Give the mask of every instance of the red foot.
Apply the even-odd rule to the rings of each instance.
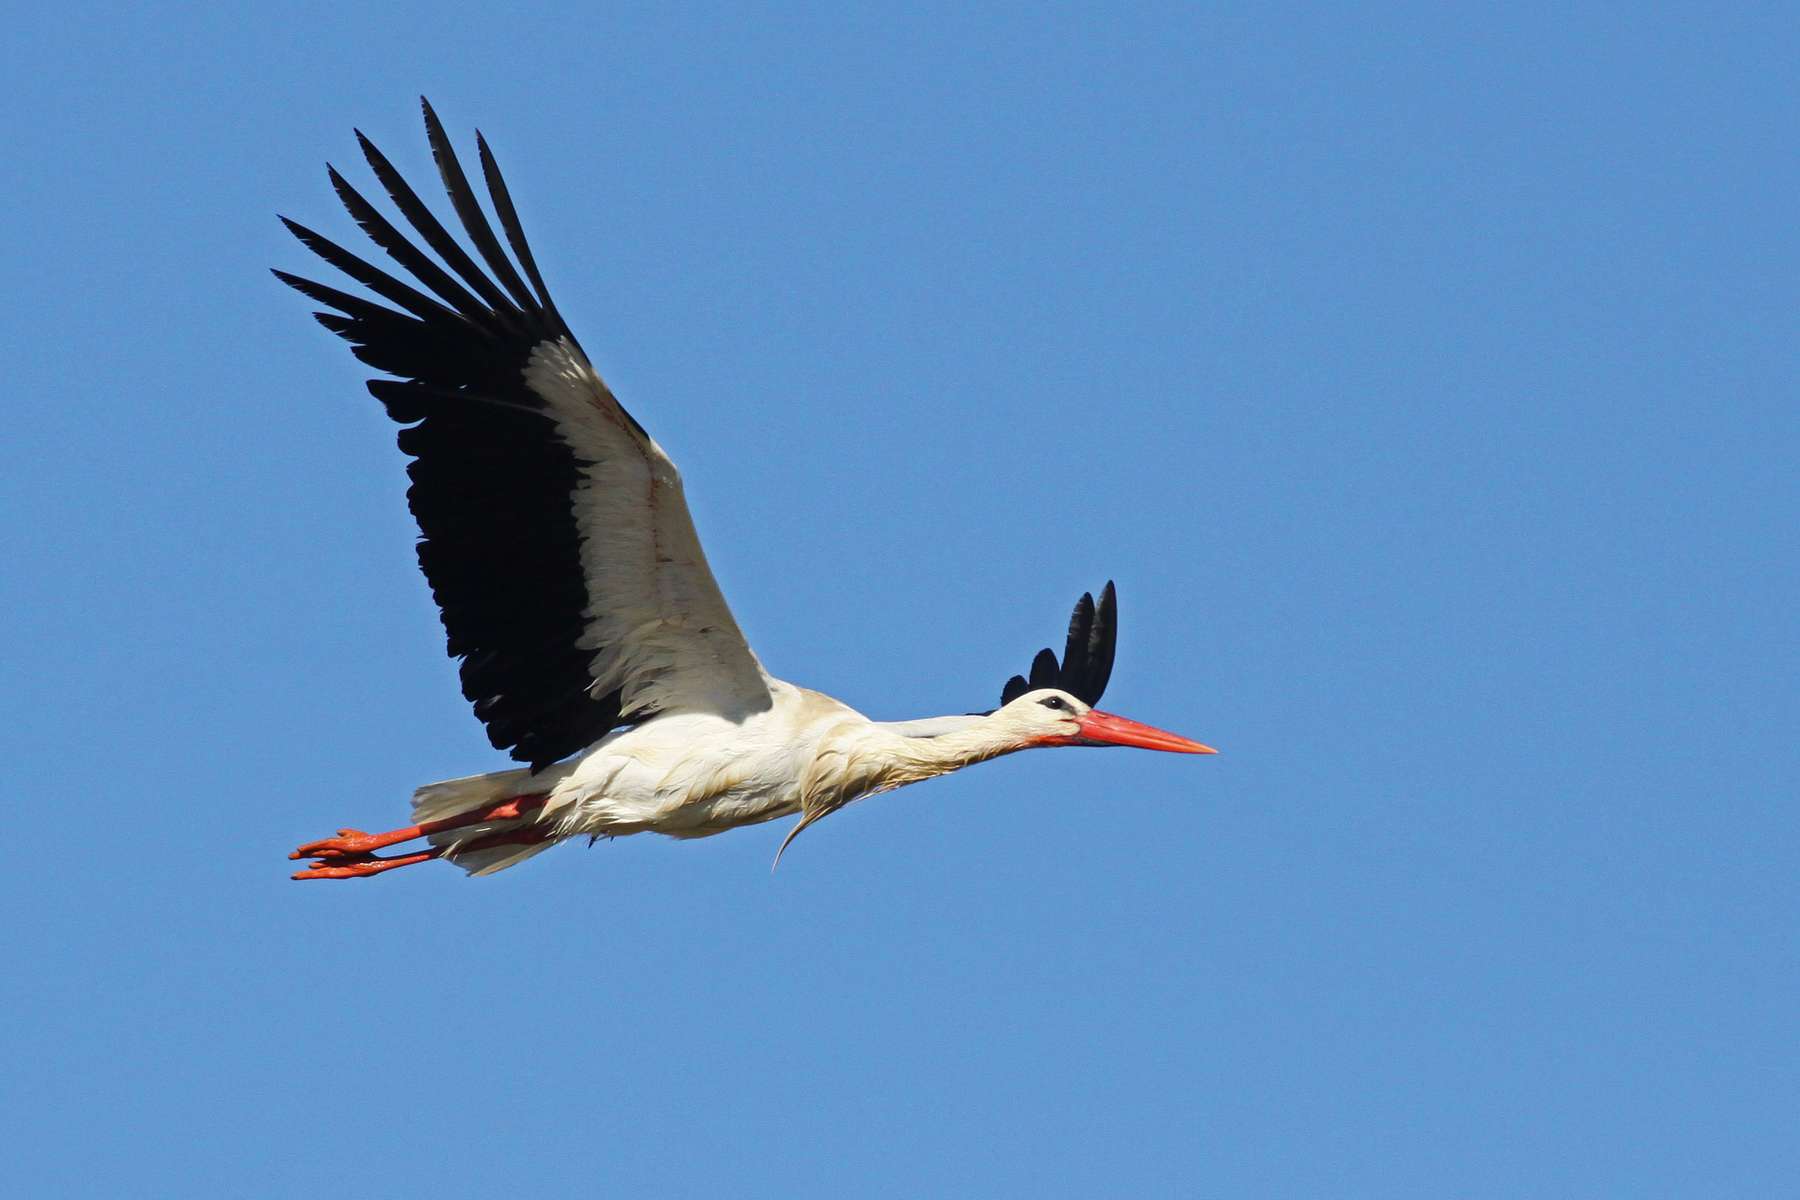
[[[435,849],[411,854],[382,857],[367,855],[357,861],[332,865],[333,859],[317,859],[310,868],[291,875],[293,880],[315,879],[340,879],[369,877],[393,869],[435,859],[442,854],[442,849]]]
[[[303,845],[289,855],[290,860],[308,857],[333,857],[365,855],[377,849],[421,835],[410,830],[396,830],[389,834],[373,835],[354,829],[339,829],[335,837],[320,840]],[[411,836],[392,836],[397,834],[407,834]]]
[[[493,821],[514,820],[544,807],[548,797],[543,794],[531,794],[507,799],[492,805],[424,823],[376,834],[354,829],[339,829],[336,836],[304,844],[287,856],[292,860],[307,858],[337,859],[367,857],[376,850],[440,832]]]
[[[384,857],[365,852],[343,852],[335,851],[317,856],[310,867],[291,876],[293,880],[361,878],[375,875],[400,867],[433,860],[446,853],[446,847],[434,847],[426,851]],[[523,829],[505,830],[469,840],[455,848],[459,851],[474,851],[505,845],[532,845],[552,836],[552,830],[542,827],[529,827]]]

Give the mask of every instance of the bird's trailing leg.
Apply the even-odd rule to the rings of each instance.
[[[437,859],[443,852],[442,848],[433,848],[426,851],[401,855],[379,856],[373,854],[345,855],[316,859],[309,868],[295,873],[290,877],[295,880],[360,878],[371,876],[400,867]]]
[[[338,854],[316,859],[309,869],[298,872],[290,877],[295,880],[360,878],[376,875],[396,868],[433,860],[450,853],[470,852],[511,845],[534,845],[552,836],[552,830],[540,827],[511,830],[485,835],[451,846],[434,847],[426,851],[382,857],[371,853]]]
[[[439,857],[444,848],[379,858],[374,851],[421,837],[494,822],[518,820],[545,807],[548,795],[538,794],[516,797],[451,816],[375,834],[353,829],[340,829],[336,836],[304,844],[289,855],[290,859],[315,858],[312,868],[293,875],[295,879],[360,877]],[[549,830],[525,829],[493,834],[466,842],[460,849],[484,848],[505,844],[531,844],[548,836]]]

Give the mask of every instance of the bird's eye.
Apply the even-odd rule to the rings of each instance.
[[[1040,704],[1047,708],[1054,710],[1063,710],[1067,707],[1063,701],[1058,697],[1053,696],[1041,700]]]

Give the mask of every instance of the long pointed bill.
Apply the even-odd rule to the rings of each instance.
[[[1216,754],[1217,750],[1198,742],[1115,715],[1092,709],[1080,722],[1080,734],[1073,744],[1131,746],[1154,750],[1195,754]]]

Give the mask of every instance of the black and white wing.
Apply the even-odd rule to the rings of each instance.
[[[1002,706],[1029,691],[1045,688],[1059,688],[1091,706],[1098,703],[1110,678],[1116,649],[1117,627],[1116,590],[1110,580],[1103,589],[1097,606],[1091,594],[1085,592],[1075,606],[1071,617],[1063,656],[1060,662],[1052,649],[1044,648],[1034,658],[1029,676],[1015,675],[1004,685],[1001,701]]]
[[[401,429],[398,445],[410,457],[408,501],[420,527],[419,560],[439,607],[464,690],[495,746],[538,769],[586,747],[610,730],[661,711],[697,709],[741,716],[770,706],[769,682],[720,593],[697,538],[675,466],[605,386],[550,299],[493,156],[478,133],[480,164],[492,206],[517,265],[500,245],[433,109],[423,103],[427,135],[451,206],[485,269],[464,250],[375,146],[356,133],[374,175],[436,262],[330,167],[330,181],[355,221],[412,281],[385,272],[305,227],[282,218],[303,244],[382,302],[279,271],[275,275],[326,308],[314,316],[350,344],[357,358],[389,376],[367,383]]]

